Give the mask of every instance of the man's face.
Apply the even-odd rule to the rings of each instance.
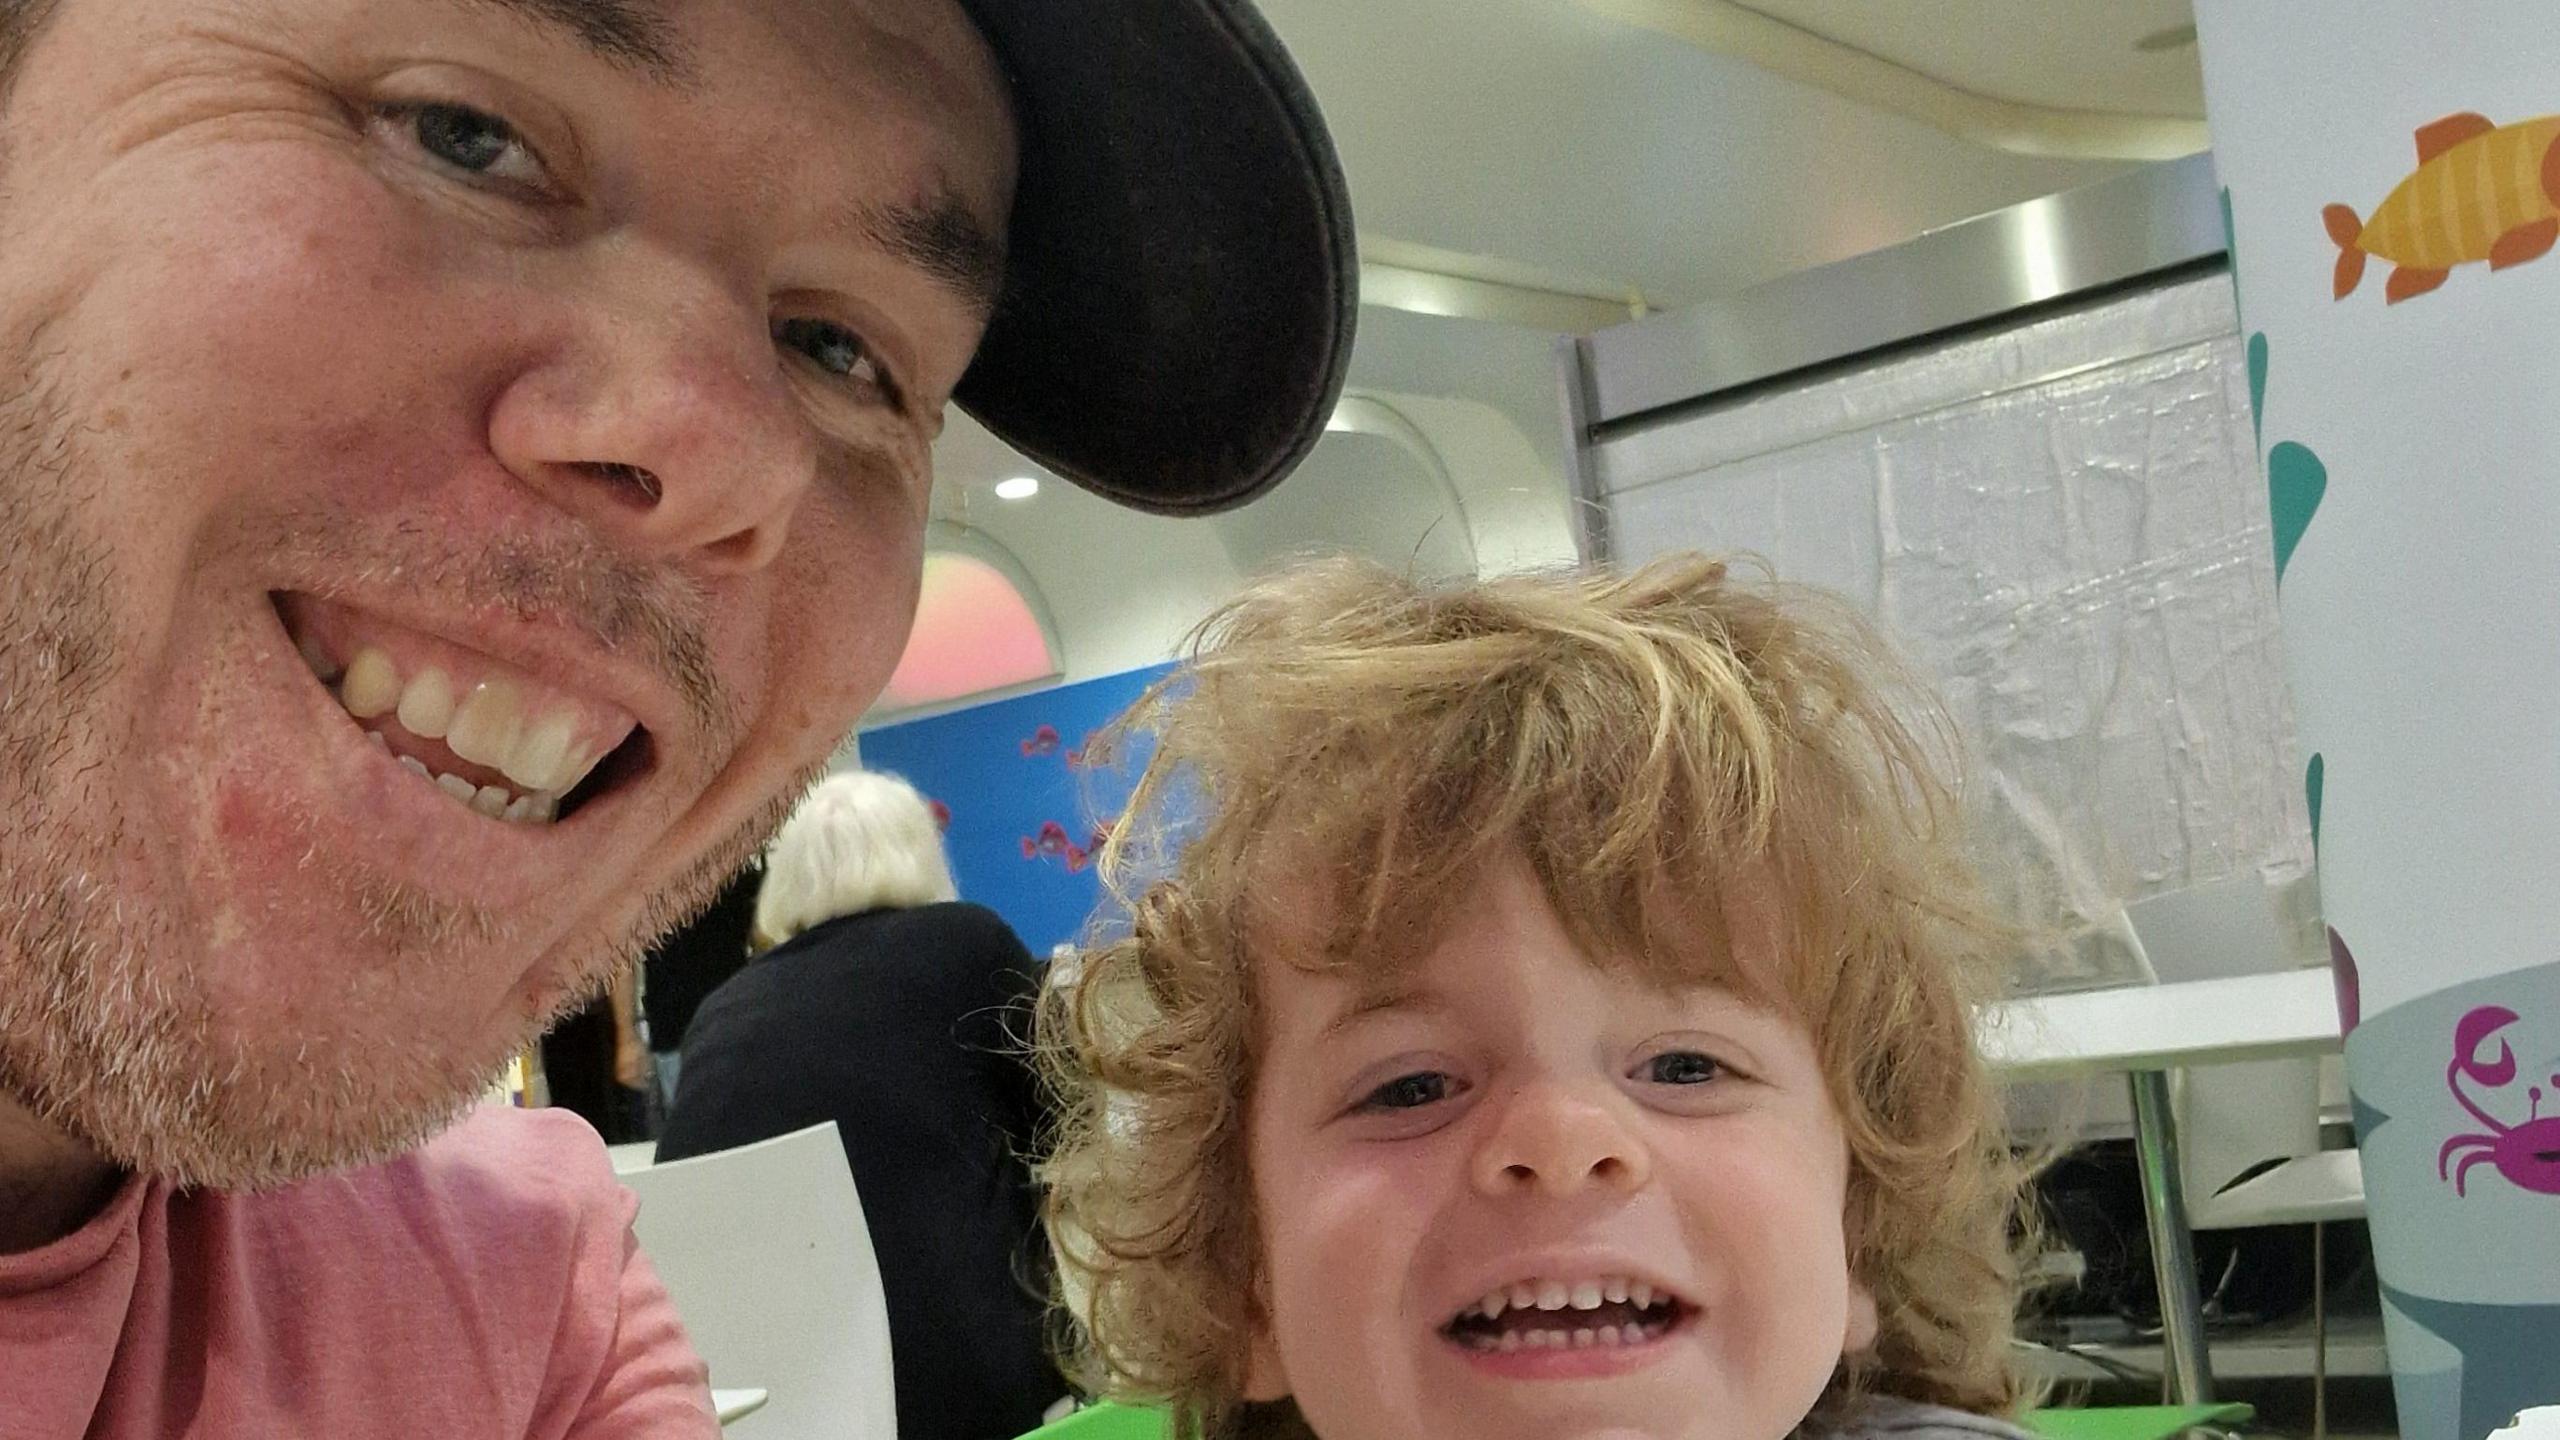
[[[1011,117],[991,56],[947,0],[68,0],[25,57],[0,129],[0,1090],[123,1163],[212,1184],[253,1184],[396,1149],[450,1114],[551,1010],[718,881],[884,682],[912,617],[934,434],[982,331],[1012,184]]]

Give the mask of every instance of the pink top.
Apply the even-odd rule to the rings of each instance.
[[[706,1377],[630,1227],[638,1201],[617,1183],[595,1133],[567,1112],[485,1108],[419,1150],[381,1166],[313,1179],[264,1195],[174,1191],[162,1181],[128,1180],[99,1215],[73,1234],[33,1252],[0,1256],[0,1436],[12,1440],[366,1437],[716,1437]]]

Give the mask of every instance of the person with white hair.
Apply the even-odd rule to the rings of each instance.
[[[712,993],[696,1012],[682,1047],[682,1080],[656,1154],[661,1161],[725,1150],[832,1120],[838,1126],[880,1266],[890,1325],[901,1440],[1005,1440],[1031,1430],[1066,1389],[1046,1346],[1038,1193],[1024,1158],[1039,1137],[1039,1091],[1023,1048],[1040,969],[1020,940],[992,910],[958,901],[935,819],[923,797],[895,776],[847,772],[816,785],[771,843],[755,928],[772,947]]]
[[[854,772],[834,775],[812,789],[771,845],[766,876],[756,904],[756,928],[766,945],[777,945],[828,920],[872,910],[917,907],[958,898],[935,820],[926,801],[904,780],[884,773]]]

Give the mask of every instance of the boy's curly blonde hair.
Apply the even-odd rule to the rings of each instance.
[[[1262,1262],[1245,1132],[1260,1042],[1250,967],[1273,961],[1381,976],[1425,952],[1489,861],[1519,854],[1584,956],[1659,983],[1741,984],[1801,1019],[1811,1031],[1852,1156],[1845,1217],[1852,1272],[1876,1297],[1881,1332],[1872,1350],[1843,1364],[1820,1414],[1872,1392],[2008,1414],[2031,1398],[2010,1346],[2019,1287],[2013,1240],[2026,1167],[2009,1150],[1969,1023],[2019,936],[1987,914],[1958,844],[1942,714],[1853,612],[1836,600],[1693,556],[1659,561],[1625,577],[1527,576],[1432,590],[1356,562],[1321,562],[1256,586],[1202,625],[1184,662],[1113,728],[1155,747],[1101,863],[1131,922],[1126,937],[1096,947],[1043,995],[1037,1048],[1060,1107],[1047,1199],[1075,1374],[1097,1393],[1173,1406],[1180,1435],[1236,1435]],[[1726,889],[1748,876],[1779,902],[1779,973],[1738,975],[1723,948]],[[1277,881],[1332,900],[1329,915],[1287,917],[1299,944],[1274,956],[1270,894]]]

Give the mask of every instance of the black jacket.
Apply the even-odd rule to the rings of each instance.
[[[663,1161],[728,1149],[833,1119],[839,1127],[881,1271],[891,1332],[900,1440],[1009,1440],[1038,1427],[1043,1410],[1066,1392],[1044,1344],[1045,1259],[1035,1189],[1023,1156],[1038,1139],[1038,1084],[1019,1052],[1038,983],[1038,965],[999,916],[977,905],[952,903],[844,917],[809,930],[751,963],[703,1002],[685,1036],[679,1089],[656,1155]],[[741,1223],[752,1223],[753,1197],[741,1197]]]
[[[700,916],[660,940],[644,958],[641,1006],[648,1027],[650,1049],[660,1052],[680,1052],[684,1037],[704,998],[745,967],[756,902],[764,871],[759,861],[744,867]]]

